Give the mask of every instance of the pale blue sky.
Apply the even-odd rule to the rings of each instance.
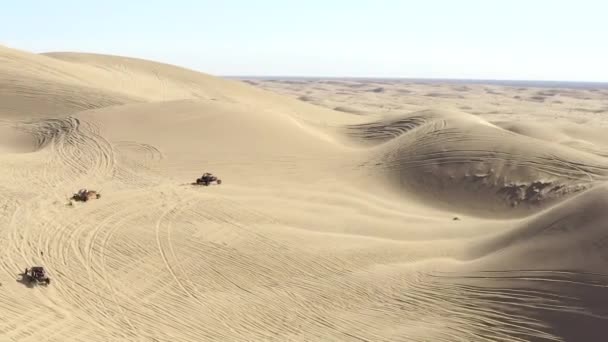
[[[608,1],[490,0],[310,0],[306,1],[272,0],[154,1],[21,0],[4,2],[0,11],[0,44],[34,52],[57,51],[84,51],[132,56],[177,64],[216,75],[264,75],[456,78],[608,81]]]

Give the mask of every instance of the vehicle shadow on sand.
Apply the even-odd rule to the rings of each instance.
[[[28,275],[25,273],[23,272],[18,275],[21,277],[15,280],[19,283],[20,283],[29,288],[33,288],[34,287],[34,283],[30,281],[30,279]]]

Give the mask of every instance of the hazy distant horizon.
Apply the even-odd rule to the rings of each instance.
[[[387,82],[429,83],[480,84],[522,87],[557,88],[588,89],[608,89],[608,82],[579,81],[559,80],[530,80],[486,79],[475,79],[437,78],[418,78],[396,77],[354,77],[345,76],[341,77],[335,76],[299,76],[277,75],[217,75],[223,78],[243,80],[261,80],[270,81],[274,80],[283,81],[322,81],[326,80],[331,81],[342,80],[349,81],[371,81],[379,83]]]
[[[239,0],[215,1],[176,0],[171,2],[109,1],[74,4],[66,0],[48,2],[25,0],[7,3],[0,14],[0,44],[32,52],[55,51],[75,51],[130,56],[182,66],[214,75],[342,75],[391,77],[395,75],[419,78],[472,79],[517,79],[568,80],[582,82],[608,82],[608,69],[604,67],[608,54],[608,44],[603,43],[607,34],[604,17],[608,10],[608,3],[600,0],[560,1],[539,0],[531,1],[516,0],[499,2],[475,0],[448,1],[444,0],[412,1],[393,0],[381,1],[325,1],[313,0],[296,4],[277,0],[257,2]]]

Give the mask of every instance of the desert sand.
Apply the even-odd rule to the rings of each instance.
[[[224,79],[179,67],[133,58],[80,53],[31,53],[0,46],[0,341],[605,341],[608,316],[608,89],[546,89],[474,84],[426,84],[409,82],[249,80]],[[22,273],[30,266],[44,266],[52,282],[48,286],[28,284]],[[100,191],[102,198],[73,203],[67,199],[81,188]],[[222,185],[195,186],[191,183],[207,171],[222,179]]]

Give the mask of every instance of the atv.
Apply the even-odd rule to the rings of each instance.
[[[214,182],[218,185],[220,185],[222,181],[218,178],[210,173],[204,173],[201,178],[196,179],[196,185],[202,185],[207,186],[213,183]]]
[[[102,195],[96,191],[92,190],[81,189],[71,197],[71,200],[86,202],[91,199],[99,199]]]
[[[32,283],[42,284],[49,285],[50,283],[50,278],[47,276],[44,268],[39,266],[35,266],[30,269],[26,268],[25,273],[26,276],[29,282]]]

